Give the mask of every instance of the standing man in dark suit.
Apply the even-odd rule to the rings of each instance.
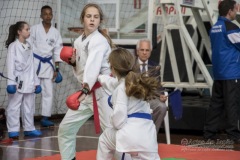
[[[150,40],[148,39],[140,39],[137,43],[137,44],[136,48],[137,60],[140,66],[140,71],[141,73],[146,72],[152,70],[150,69],[159,65],[149,60],[148,60],[151,54],[152,49],[152,45]],[[152,110],[153,121],[154,121],[156,128],[157,132],[157,134],[163,121],[167,110],[167,106],[166,106],[165,102],[167,99],[166,95],[160,94],[160,97],[149,101],[150,107]],[[157,72],[149,72],[149,76],[153,76],[155,77],[160,75],[160,71],[155,71]],[[161,92],[161,89],[159,89],[159,92]]]

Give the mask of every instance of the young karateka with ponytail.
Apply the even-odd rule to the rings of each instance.
[[[23,128],[25,136],[39,136],[42,134],[40,131],[35,129],[34,122],[35,97],[34,94],[41,92],[40,82],[36,74],[34,67],[34,60],[32,48],[31,44],[26,40],[30,35],[29,25],[25,21],[20,21],[15,24],[10,26],[8,38],[6,42],[6,48],[8,48],[7,61],[7,79],[8,105],[6,109],[6,118],[7,122],[8,134],[10,138],[18,138],[20,129],[20,113],[21,113]]]
[[[108,95],[106,91],[104,91],[102,87],[100,87],[94,90],[97,80],[99,74],[110,75],[110,69],[108,59],[112,46],[112,42],[110,38],[101,31],[100,26],[103,20],[103,13],[101,9],[98,5],[90,3],[85,6],[82,11],[80,18],[80,20],[84,28],[84,33],[80,37],[76,39],[74,43],[74,47],[76,51],[71,58],[69,62],[67,56],[65,61],[73,66],[73,71],[75,75],[79,82],[79,86],[82,86],[81,93],[82,91],[82,96],[80,98],[80,105],[77,110],[69,109],[66,114],[59,126],[58,135],[58,139],[59,147],[61,155],[61,160],[70,160],[75,159],[76,149],[76,135],[81,126],[94,114],[94,118],[98,118],[98,115],[95,114],[97,110],[99,113],[100,124],[102,129],[111,127],[109,120],[110,113],[113,112],[111,108],[107,106],[107,101]],[[97,108],[95,108],[94,102],[97,102]]]
[[[109,57],[110,64],[112,73],[118,80],[118,84],[113,92],[112,96],[109,99],[109,106],[113,108],[113,112],[110,121],[114,128],[109,128],[105,129],[99,139],[97,155],[97,160],[112,160],[115,150],[119,152],[130,153],[132,160],[160,160],[158,153],[158,149],[157,136],[156,129],[151,116],[151,110],[148,102],[146,101],[150,98],[157,95],[156,91],[160,85],[158,81],[155,77],[151,77],[135,72],[135,60],[132,54],[128,50],[121,48],[112,51]],[[102,82],[101,77],[104,76],[99,76],[99,81]]]

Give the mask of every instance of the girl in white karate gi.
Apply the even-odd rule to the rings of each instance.
[[[112,104],[113,110],[111,117],[111,122],[114,128],[109,128],[105,130],[100,137],[99,140],[97,155],[97,160],[112,160],[114,151],[129,153],[133,160],[160,160],[158,153],[158,145],[157,140],[156,129],[154,124],[151,118],[151,110],[149,105],[146,100],[150,97],[155,95],[156,89],[158,88],[159,82],[155,78],[151,77],[147,77],[138,73],[133,73],[134,65],[135,61],[133,55],[128,51],[126,49],[118,48],[110,54],[109,58],[112,74],[118,78],[118,85],[114,91],[109,104]],[[99,76],[99,81],[101,81],[101,76]]]
[[[26,40],[30,35],[29,25],[26,22],[20,21],[15,24],[10,26],[9,30],[9,34],[8,38],[6,42],[6,48],[8,48],[7,63],[7,74],[8,79],[7,83],[8,101],[8,105],[6,109],[6,116],[7,122],[8,134],[10,138],[18,138],[19,134],[20,126],[20,120],[19,122],[20,114],[20,110],[21,108],[23,128],[25,136],[39,136],[43,133],[35,129],[34,122],[34,104],[35,106],[34,92],[37,93],[41,92],[40,82],[35,72],[34,67],[34,60],[33,56],[32,47],[30,43]]]
[[[69,109],[66,114],[59,126],[58,135],[58,140],[61,157],[62,160],[70,160],[75,159],[76,146],[76,135],[81,126],[93,115],[93,94],[89,92],[93,87],[97,80],[99,74],[105,74],[110,75],[110,70],[109,66],[108,59],[111,49],[112,44],[111,40],[107,35],[103,34],[99,28],[100,25],[103,20],[103,13],[101,9],[98,5],[94,4],[87,4],[83,9],[82,14],[81,12],[80,20],[84,27],[84,33],[80,37],[76,39],[74,43],[74,47],[76,50],[76,56],[74,53],[71,59],[71,63],[73,64],[73,71],[75,76],[78,80],[80,85],[82,85],[83,91],[87,94],[83,94],[80,98],[82,100],[78,110],[73,110]],[[107,104],[107,100],[108,96],[107,92],[101,87],[95,90],[101,127],[103,129],[110,127],[109,117],[112,110]]]

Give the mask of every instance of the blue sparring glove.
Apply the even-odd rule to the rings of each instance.
[[[62,76],[60,72],[57,72],[57,75],[55,79],[55,83],[60,83],[62,80]]]
[[[112,109],[113,107],[113,106],[111,102],[112,95],[111,94],[108,98],[108,104]]]
[[[33,93],[37,94],[41,93],[42,89],[40,85],[37,85],[35,89],[35,92]]]
[[[16,85],[8,85],[6,90],[8,90],[6,91],[10,94],[15,94],[16,92]]]

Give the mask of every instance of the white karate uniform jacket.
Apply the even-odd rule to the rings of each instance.
[[[48,32],[46,33],[42,23],[40,23],[31,27],[31,33],[30,38],[33,44],[33,52],[38,55],[42,57],[48,57],[52,56],[52,58],[51,62],[53,65],[54,66],[53,62],[59,62],[63,61],[60,58],[60,54],[62,47],[62,40],[61,36],[59,32],[55,27],[51,26]],[[53,69],[49,63],[41,63],[41,69],[38,75],[38,77],[45,78],[52,78],[54,70]],[[35,65],[37,70],[39,64],[39,60],[36,58],[34,58]]]
[[[110,75],[111,72],[109,67],[108,58],[111,51],[111,49],[105,37],[97,30],[96,30],[88,36],[82,42],[83,35],[82,35],[74,41],[74,46],[76,50],[76,70],[74,70],[74,74],[80,83],[87,83],[89,86],[90,90],[91,90],[97,80],[99,74],[108,75]],[[85,102],[89,102],[92,103],[92,98],[91,94],[85,98]],[[96,92],[97,99],[102,97],[101,93]]]
[[[152,120],[140,118],[128,118],[128,115],[138,112],[142,113],[146,113],[150,114],[151,110],[149,104],[145,101],[138,99],[134,97],[127,97],[125,90],[125,78],[119,79],[119,84],[113,93],[111,100],[113,107],[113,112],[111,116],[111,121],[115,129],[117,129],[116,136],[116,150],[120,152],[158,152],[158,148],[156,131],[155,126]]]
[[[17,87],[17,91],[21,93],[34,93],[35,89],[35,86],[40,84],[40,82],[35,72],[34,67],[34,59],[32,51],[32,47],[28,41],[26,46],[19,42],[19,40],[17,40],[15,41],[9,45],[8,49],[7,62],[7,77],[12,80],[9,80],[7,82],[8,85],[16,85]],[[22,80],[22,87],[20,88],[19,89],[18,85]],[[16,80],[17,77],[17,81],[12,81]]]

